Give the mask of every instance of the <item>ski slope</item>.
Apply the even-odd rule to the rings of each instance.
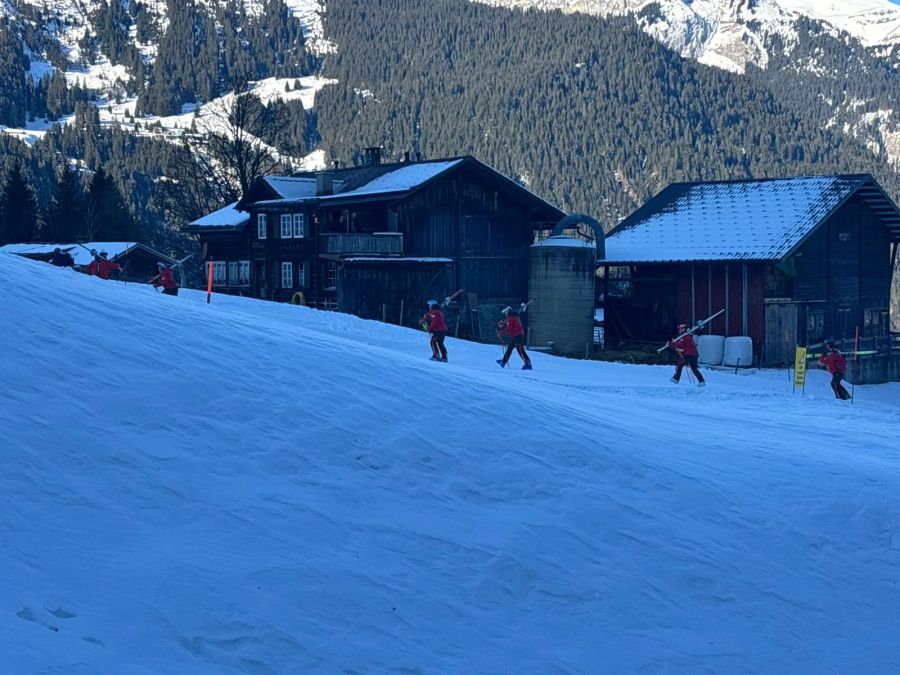
[[[499,348],[448,340],[450,364],[431,363],[425,334],[343,315],[272,303],[186,291],[174,299],[142,285],[109,282],[0,253],[0,662],[9,673],[698,673],[897,672],[900,664],[900,385],[857,387],[853,406],[832,399],[824,373],[812,373],[806,396],[792,396],[787,372],[709,373],[707,389],[668,383],[669,368],[572,361],[534,354],[534,372],[498,369]]]

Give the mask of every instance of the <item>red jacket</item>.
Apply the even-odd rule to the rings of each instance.
[[[686,334],[671,340],[670,345],[685,356],[698,356],[698,351],[692,334]]]
[[[103,279],[108,280],[110,277],[110,272],[113,270],[120,270],[123,268],[118,263],[105,259],[95,259],[87,266],[86,273],[89,275],[95,275]]]
[[[434,308],[427,312],[422,318],[421,323],[428,323],[428,332],[432,333],[443,332],[447,332],[447,328],[443,314],[440,309]]]
[[[831,374],[844,373],[846,368],[846,358],[838,351],[836,350],[822,355],[819,359],[820,364],[824,365]]]
[[[174,279],[171,268],[164,268],[150,281],[155,288],[161,285],[165,289],[169,290],[177,288],[177,285]]]
[[[505,337],[516,338],[521,337],[525,333],[520,318],[515,315],[509,315],[497,325],[500,330],[498,334],[501,338]]]

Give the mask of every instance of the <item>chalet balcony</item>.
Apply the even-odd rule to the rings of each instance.
[[[329,233],[320,235],[320,253],[335,255],[399,255],[403,253],[403,234],[395,232],[381,232],[369,234],[347,233]]]

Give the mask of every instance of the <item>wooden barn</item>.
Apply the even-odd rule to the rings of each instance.
[[[661,342],[672,335],[677,322],[695,323],[721,309],[726,311],[709,326],[710,334],[752,337],[756,361],[766,366],[791,363],[796,345],[821,343],[827,335],[850,344],[858,332],[866,343],[890,351],[890,292],[900,238],[900,211],[869,174],[707,183],[672,184],[623,221],[608,235],[605,260],[600,261],[607,344],[648,341]]]
[[[380,150],[369,149],[365,166],[265,177],[257,180],[239,202],[190,224],[189,231],[199,238],[205,259],[214,261],[216,289],[273,300],[296,302],[409,325],[421,314],[426,299],[440,299],[461,287],[469,304],[462,313],[463,334],[472,329],[473,312],[478,305],[525,300],[528,287],[528,249],[538,231],[547,229],[565,214],[519,184],[472,157],[388,164],[380,162]]]

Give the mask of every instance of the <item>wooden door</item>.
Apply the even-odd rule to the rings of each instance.
[[[798,308],[796,304],[790,303],[768,303],[765,307],[765,315],[766,335],[764,359],[765,365],[778,365],[791,364],[794,358],[795,348],[799,339],[798,328]]]

